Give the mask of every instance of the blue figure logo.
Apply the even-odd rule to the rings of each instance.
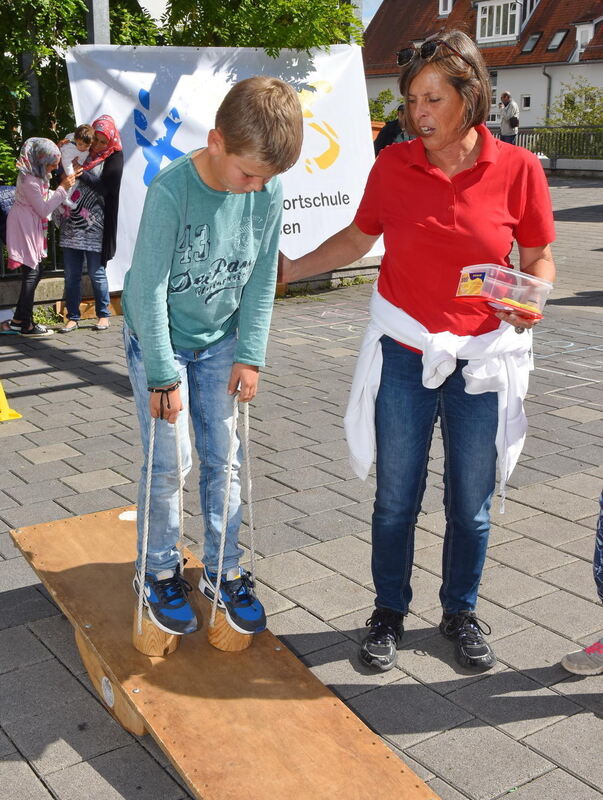
[[[163,121],[166,131],[165,136],[156,139],[155,143],[151,143],[141,131],[147,131],[148,121],[144,113],[138,109],[134,109],[135,135],[137,144],[142,148],[144,157],[147,163],[143,178],[144,184],[148,187],[155,176],[161,169],[163,159],[166,158],[171,161],[185,154],[172,145],[172,139],[182,123],[178,110],[174,106]],[[138,94],[140,105],[148,111],[150,107],[150,93],[142,88]]]

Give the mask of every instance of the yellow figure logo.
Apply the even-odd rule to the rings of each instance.
[[[329,94],[332,90],[332,86],[327,82],[321,80],[309,85],[316,91],[303,89],[298,94],[302,108],[304,118],[316,120],[308,123],[311,128],[327,139],[326,149],[318,155],[305,160],[306,171],[313,173],[315,166],[322,170],[329,168],[338,158],[341,147],[337,140],[339,135],[325,120],[317,121],[312,107],[321,94]]]

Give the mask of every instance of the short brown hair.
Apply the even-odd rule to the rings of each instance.
[[[83,124],[78,126],[74,132],[73,138],[81,141],[88,145],[92,143],[95,133],[94,129],[91,125]]]
[[[294,89],[283,81],[273,77],[256,76],[241,81],[234,85],[223,100],[216,114],[215,124],[223,136],[226,152],[253,158],[281,173],[293,166],[299,157],[303,136],[303,122],[301,105]]]
[[[416,57],[402,67],[399,79],[400,94],[405,98],[414,79],[427,65],[431,65],[441,73],[462,98],[465,108],[461,134],[478,124],[485,122],[490,112],[491,102],[491,90],[488,72],[480,51],[468,35],[459,30],[449,30],[434,35],[427,40],[439,39],[450,44],[467,62],[455,54],[446,45],[440,45],[432,58],[426,60]],[[415,135],[420,135],[413,125],[407,103],[405,115],[406,130]]]

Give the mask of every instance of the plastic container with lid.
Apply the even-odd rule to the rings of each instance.
[[[534,319],[541,319],[546,301],[553,287],[552,283],[520,271],[491,264],[479,264],[462,268],[455,299],[473,302],[485,302],[495,308],[515,312]]]

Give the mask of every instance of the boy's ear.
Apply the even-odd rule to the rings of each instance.
[[[220,155],[225,152],[225,145],[223,136],[219,129],[214,128],[209,130],[208,137],[208,141],[207,145],[209,153],[212,155]]]

